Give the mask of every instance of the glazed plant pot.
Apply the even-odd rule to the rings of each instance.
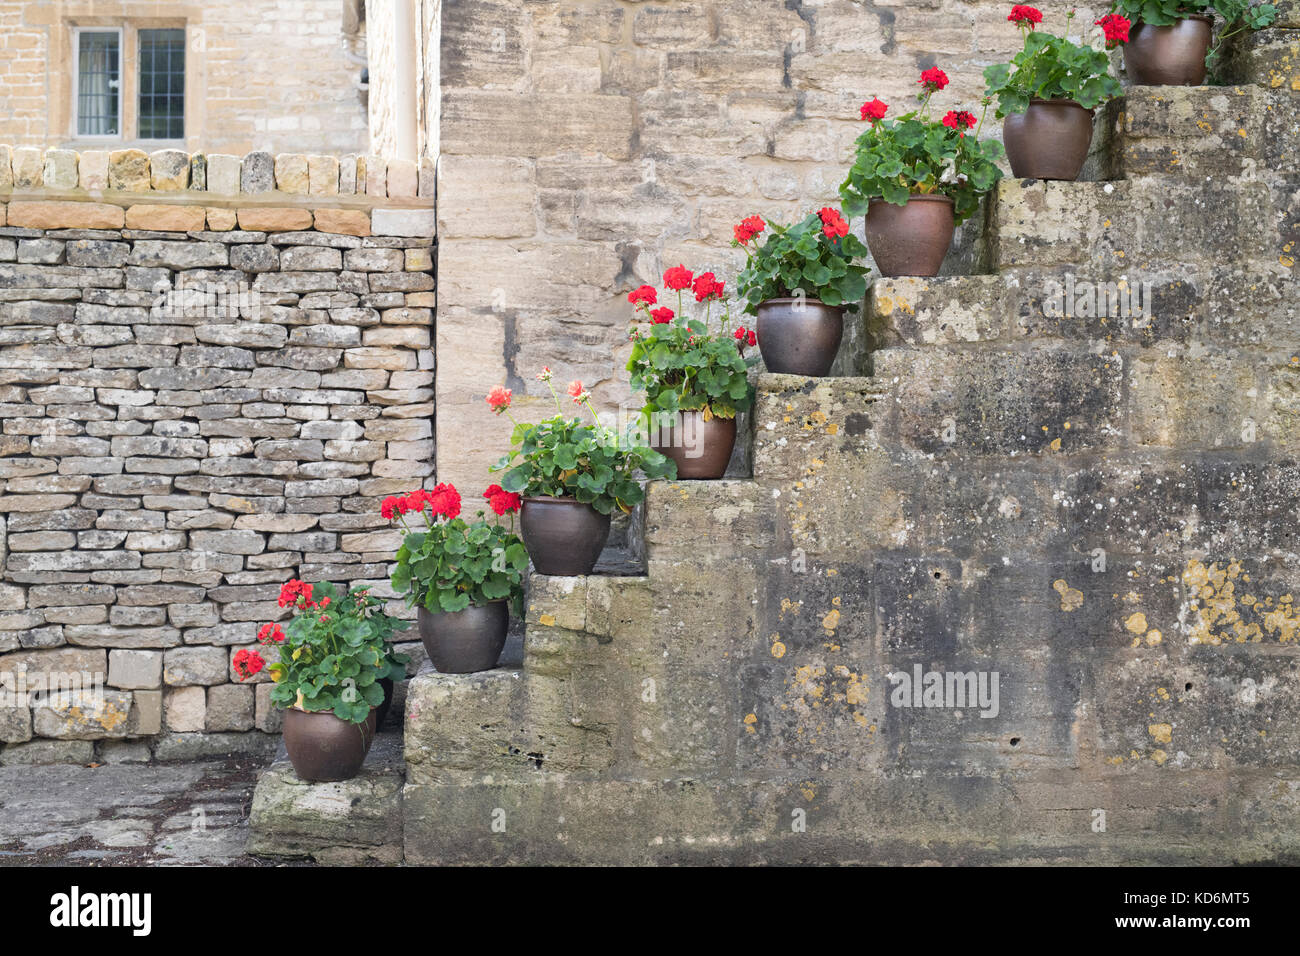
[[[376,717],[373,709],[364,722],[358,724],[340,719],[331,712],[310,712],[291,707],[284,712],[283,737],[288,755],[298,777],[307,782],[330,782],[350,779],[360,771],[375,735]]]
[[[843,331],[843,307],[827,305],[816,299],[774,298],[760,303],[757,307],[757,326],[758,344],[765,364],[769,372],[816,377],[827,376],[839,348]]]
[[[540,496],[524,498],[521,511],[521,526],[523,541],[537,572],[544,575],[567,576],[587,575],[591,573],[608,539],[611,520],[609,515],[602,515],[591,506],[573,499]]]
[[[887,277],[904,276],[931,277],[937,275],[954,235],[955,225],[953,200],[943,196],[913,194],[902,207],[877,198],[870,201],[866,221],[866,240],[880,274]]]
[[[507,602],[503,599],[479,606],[473,605],[456,612],[431,612],[424,608],[418,610],[418,623],[421,640],[432,664],[439,673],[472,673],[496,667],[507,637],[509,614]]]
[[[724,475],[735,444],[737,423],[735,418],[725,419],[714,417],[705,422],[702,411],[686,411],[677,413],[674,425],[659,427],[652,437],[650,444],[654,450],[669,457],[676,463],[678,480],[700,480],[719,479]]]
[[[1013,175],[1019,179],[1030,179],[1076,181],[1087,157],[1093,133],[1093,112],[1070,100],[1062,99],[1047,100],[1033,99],[1024,114],[1011,114],[1004,119],[1004,145]]]
[[[1198,86],[1204,83],[1206,75],[1205,59],[1211,42],[1213,21],[1207,16],[1192,16],[1167,26],[1133,25],[1129,41],[1124,47],[1124,59],[1130,82],[1135,85],[1157,85]]]

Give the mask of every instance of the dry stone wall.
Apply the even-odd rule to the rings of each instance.
[[[408,163],[405,201],[379,200],[400,165],[385,164],[385,178],[362,177],[375,191],[340,197],[346,175],[305,157],[250,154],[222,173],[247,188],[222,196],[189,183],[177,189],[36,190],[24,176],[24,151],[0,148],[0,179],[24,184],[0,192],[0,687],[0,762],[92,758],[95,739],[102,757],[141,750],[132,740],[151,740],[164,756],[239,746],[263,747],[277,726],[265,673],[241,685],[229,665],[234,652],[253,643],[258,623],[285,617],[276,602],[282,580],[371,581],[383,587],[395,542],[377,513],[376,498],[421,484],[433,474],[433,212],[418,197],[418,167]],[[110,157],[107,180],[157,183],[171,168],[193,175],[205,158],[183,154],[184,162],[131,152]],[[95,159],[50,150],[39,165],[47,183],[71,170],[84,175]],[[100,681],[103,693],[51,694]]]

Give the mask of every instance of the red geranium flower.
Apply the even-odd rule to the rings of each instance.
[[[664,274],[664,284],[670,289],[678,291],[690,288],[693,278],[693,272],[680,265],[669,269]]]
[[[866,120],[870,119],[873,124],[883,118],[888,108],[887,104],[874,97],[871,101],[865,102],[862,106],[860,111],[862,120]]]
[[[259,642],[265,645],[284,642],[285,637],[284,633],[279,624],[271,623],[267,623],[259,630],[258,637]]]
[[[512,390],[501,386],[495,386],[488,394],[486,400],[493,412],[499,415],[505,411],[510,407],[512,396]]]
[[[450,520],[457,517],[461,510],[461,496],[452,484],[440,483],[429,492],[419,491],[415,493],[421,496],[422,502],[427,503],[430,507],[432,515],[435,519],[442,515]]]
[[[841,215],[839,211],[829,207],[825,207],[817,212],[823,224],[823,232],[827,237],[832,239],[845,236],[849,231],[849,224]]]
[[[580,403],[589,397],[589,392],[585,390],[580,380],[574,380],[568,385],[567,392],[572,398],[575,403]]]
[[[709,298],[721,298],[723,291],[724,283],[717,281],[715,275],[711,272],[706,272],[695,278],[692,286],[697,303]]]
[[[674,317],[674,313],[672,309],[665,307],[661,307],[650,311],[650,314],[654,324],[666,324],[672,321]]]
[[[654,287],[647,285],[642,285],[628,294],[628,301],[635,306],[643,303],[647,305],[651,305],[657,303],[657,293]]]
[[[312,599],[313,585],[300,580],[294,579],[283,584],[278,601],[281,608],[290,606],[308,609],[316,606]]]
[[[241,681],[250,677],[261,671],[265,665],[265,661],[256,650],[242,649],[235,653],[232,663],[235,671]]]
[[[945,126],[956,129],[967,128],[974,128],[978,122],[978,118],[968,111],[949,111],[944,117],[942,122]]]
[[[745,218],[740,224],[733,227],[733,234],[736,242],[742,245],[746,245],[750,239],[762,232],[766,225],[763,219],[758,215]]]
[[[1025,5],[1015,5],[1007,19],[1010,23],[1027,24],[1030,30],[1033,30],[1035,25],[1042,22],[1043,16],[1039,10],[1031,6]]]
[[[1131,23],[1127,18],[1117,14],[1109,14],[1095,21],[1095,25],[1101,26],[1106,40],[1106,48],[1110,49],[1128,42]]]
[[[939,91],[945,88],[949,83],[949,79],[945,73],[940,68],[931,68],[922,72],[920,80],[918,82],[922,85],[929,91]]]
[[[522,503],[521,495],[507,492],[496,485],[492,485],[484,492],[483,497],[488,500],[489,506],[499,516],[519,511]]]

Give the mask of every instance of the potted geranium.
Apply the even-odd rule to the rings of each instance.
[[[241,682],[267,668],[273,680],[271,703],[285,710],[283,728],[285,746],[296,773],[302,780],[317,782],[350,779],[360,770],[377,728],[375,710],[386,698],[380,681],[404,678],[406,657],[392,653],[386,644],[393,632],[409,625],[383,612],[383,602],[363,587],[348,591],[327,583],[312,584],[294,579],[282,585],[278,604],[293,611],[287,626],[268,622],[258,632],[258,643],[278,650],[278,660],[269,665],[257,650],[240,649],[231,662]]]
[[[627,513],[645,497],[637,472],[652,478],[677,476],[672,460],[648,447],[634,426],[621,434],[603,425],[591,404],[590,394],[578,380],[570,383],[567,393],[575,404],[585,406],[592,416],[592,423],[566,416],[551,382],[552,375],[548,367],[537,378],[546,384],[556,402],[557,415],[536,424],[515,421],[509,411],[513,392],[499,385],[487,395],[488,404],[496,414],[507,414],[513,423],[512,448],[491,470],[505,472],[500,483],[504,491],[522,496],[521,525],[524,544],[538,573],[565,576],[590,574],[608,538],[611,514],[615,508]]]
[[[627,296],[647,327],[634,326],[629,333],[633,343],[627,367],[633,388],[647,393],[642,419],[650,434],[650,447],[675,461],[678,479],[715,479],[723,476],[736,441],[736,414],[751,407],[755,393],[746,373],[758,360],[758,354],[745,355],[745,348],[756,343],[755,333],[741,325],[732,330],[730,308],[723,284],[711,271],[695,276],[681,264],[664,272],[664,286],[676,293],[677,310],[658,303],[657,289],[643,284]],[[703,316],[687,317],[685,295],[692,294]],[[720,311],[716,328],[712,323],[714,305]]]
[[[1007,19],[1020,27],[1024,48],[1008,63],[993,64],[985,69],[986,95],[997,99],[996,117],[1004,119],[1003,141],[1014,177],[1073,181],[1078,177],[1088,154],[1093,132],[1093,117],[1096,107],[1121,94],[1120,82],[1109,74],[1109,59],[1105,51],[1128,41],[1130,21],[1113,13],[1094,22],[1100,30],[1094,44],[1077,44],[1069,39],[1069,26],[1076,12],[1067,11],[1064,37],[1035,30],[1044,15],[1033,6],[1015,5]]]
[[[1201,85],[1219,58],[1224,40],[1247,29],[1255,30],[1270,25],[1276,17],[1276,7],[1270,4],[1256,4],[1248,0],[1112,0],[1110,10],[1133,21],[1131,36],[1123,54],[1130,81],[1136,85]],[[1225,21],[1217,41],[1211,49],[1215,14]]]
[[[382,516],[401,525],[402,540],[390,580],[397,595],[405,595],[408,606],[416,606],[421,640],[434,667],[441,673],[469,673],[495,668],[506,640],[510,609],[522,617],[523,578],[527,570],[528,556],[519,538],[501,525],[487,520],[481,509],[473,522],[460,518],[461,496],[451,484],[440,484],[431,490],[418,489],[407,495],[387,497],[381,504]],[[483,495],[496,516],[512,515],[520,509],[520,497],[493,485]]]
[[[996,164],[1003,151],[998,141],[978,139],[988,99],[979,119],[966,110],[950,111],[938,120],[929,114],[931,96],[948,85],[949,79],[941,69],[929,68],[920,75],[919,108],[890,121],[884,118],[889,106],[876,98],[863,104],[859,114],[870,126],[857,140],[851,169],[839,189],[845,211],[850,217],[866,213],[866,239],[881,274],[887,276],[936,276],[950,245],[955,227],[976,211],[982,196],[994,188],[1001,174]]]
[[[757,342],[768,371],[818,377],[827,375],[839,348],[843,329],[843,312],[854,311],[865,293],[867,268],[854,262],[867,254],[866,246],[849,231],[848,221],[834,208],[826,207],[789,227],[751,217],[735,227],[732,245],[745,248],[748,262],[738,278],[738,288],[746,303],[746,312],[757,316]],[[754,242],[757,236],[770,227],[770,232],[760,245]]]

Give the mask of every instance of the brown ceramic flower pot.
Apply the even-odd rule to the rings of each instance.
[[[521,510],[521,526],[523,541],[537,572],[544,575],[567,576],[587,575],[591,573],[607,541],[610,528],[610,516],[601,514],[592,507],[573,498],[524,497]]]
[[[824,377],[828,374],[838,351],[843,331],[843,307],[827,305],[816,299],[774,298],[760,303],[757,307],[757,332],[759,348],[768,372]]]
[[[311,712],[290,708],[284,712],[283,737],[288,755],[298,777],[307,782],[329,782],[350,779],[360,771],[375,735],[376,717],[374,711],[360,724],[342,720],[330,712]]]
[[[471,673],[495,668],[507,638],[509,620],[508,603],[503,599],[480,606],[473,605],[456,612],[431,612],[421,607],[417,613],[421,640],[432,664],[439,673]]]
[[[733,450],[736,438],[736,418],[725,419],[714,417],[705,422],[702,411],[687,411],[677,413],[674,423],[667,427],[659,427],[653,435],[650,447],[675,461],[677,468],[677,478],[681,480],[700,480],[719,479],[724,475]]]
[[[953,200],[945,196],[913,194],[905,205],[898,206],[879,198],[870,200],[865,227],[867,243],[882,277],[915,276],[929,277],[937,275],[954,235],[955,225]]]
[[[1087,157],[1093,133],[1093,111],[1067,99],[1033,99],[1024,113],[1008,115],[1004,121],[1004,144],[1013,175],[1019,179],[1030,179],[1076,181]]]
[[[1124,59],[1130,82],[1135,85],[1157,85],[1198,86],[1204,83],[1206,75],[1205,59],[1212,39],[1213,20],[1208,16],[1190,16],[1168,26],[1151,26],[1139,23],[1132,26],[1129,41],[1124,47]]]

